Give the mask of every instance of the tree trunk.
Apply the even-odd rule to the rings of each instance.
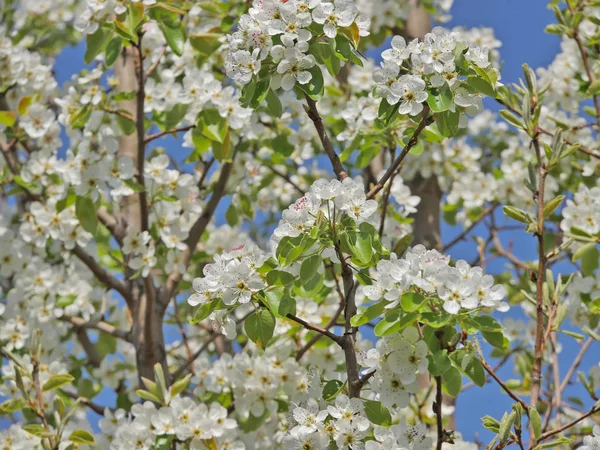
[[[433,176],[426,179],[419,176],[407,183],[412,193],[422,198],[416,212],[413,216],[414,220],[413,228],[414,238],[413,245],[422,244],[428,249],[441,249],[443,245],[441,237],[440,207],[442,195],[437,178]],[[412,8],[407,19],[406,34],[408,38],[423,38],[431,29],[431,20],[429,15],[420,4],[419,0],[411,0]],[[456,430],[455,412],[445,416],[448,429]],[[428,376],[419,376],[419,383],[422,389],[436,382]],[[455,399],[445,394],[443,394],[443,404],[447,406],[455,406]]]
[[[135,307],[130,312],[132,321],[131,336],[136,353],[136,361],[141,385],[141,377],[154,380],[154,364],[160,363],[167,378],[169,374],[166,361],[166,353],[163,329],[164,308],[160,304],[155,297],[155,291],[150,277],[144,280],[140,277],[129,282],[128,286],[135,300]],[[138,91],[138,81],[143,73],[143,66],[140,70],[141,74],[136,74],[136,49],[132,47],[126,47],[115,64],[115,72],[119,82],[118,91],[123,92]],[[122,199],[120,218],[126,223],[127,227],[137,231],[141,231],[141,221],[140,194],[135,194]],[[139,137],[136,132],[128,136],[122,135],[119,140],[119,154],[132,158],[134,167],[138,167],[138,141]],[[129,112],[135,121],[137,117],[137,99],[120,102],[119,109]],[[133,274],[127,268],[125,276],[129,277]]]

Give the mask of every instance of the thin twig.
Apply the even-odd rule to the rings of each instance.
[[[385,184],[392,176],[400,166],[412,148],[418,143],[419,135],[430,122],[429,117],[429,106],[425,105],[422,113],[422,117],[413,134],[396,159],[378,182],[367,194],[367,198],[371,199],[383,188]]]
[[[479,360],[486,371],[500,386],[512,399],[521,404],[526,411],[528,410],[528,404],[521,399],[499,378],[491,367],[483,360],[479,358]]]
[[[166,135],[181,132],[185,132],[196,127],[196,125],[190,125],[182,127],[170,129],[146,136],[143,143],[147,144],[152,141]]]
[[[314,331],[322,335],[327,337],[336,343],[340,344],[342,338],[334,333],[333,333],[326,329],[316,325],[307,322],[300,318],[296,316],[291,314],[287,314],[286,317],[300,324],[307,329]]]

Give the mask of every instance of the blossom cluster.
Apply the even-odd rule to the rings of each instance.
[[[197,292],[188,298],[188,303],[192,306],[200,305],[217,298],[222,299],[223,303],[228,306],[248,303],[254,293],[264,288],[266,284],[257,271],[263,264],[266,258],[265,254],[256,245],[241,245],[214,257],[214,263],[204,266],[203,271],[204,277],[194,279],[193,288]]]
[[[208,405],[197,402],[190,398],[178,396],[171,399],[168,406],[157,407],[150,401],[133,405],[129,415],[125,410],[119,409],[113,412],[106,408],[103,418],[99,421],[99,426],[103,433],[103,438],[109,443],[111,450],[148,449],[152,448],[156,441],[157,437],[174,437],[181,442],[188,442],[191,449],[201,449],[205,448],[203,441],[214,439],[219,448],[245,449],[242,443],[232,438],[236,434],[237,423],[234,419],[228,418],[227,409],[215,402]]]
[[[463,260],[457,261],[455,266],[450,265],[450,257],[442,254],[435,250],[426,250],[424,246],[417,245],[406,253],[401,260],[392,254],[390,260],[382,260],[377,265],[374,285],[364,287],[365,295],[372,300],[384,299],[392,302],[391,306],[396,305],[402,295],[413,287],[430,295],[439,297],[443,302],[443,307],[449,314],[458,314],[461,309],[472,310],[479,307],[493,308],[502,311],[508,310],[508,305],[501,300],[507,295],[504,285],[494,285],[493,276],[484,274],[480,267],[472,267]]]
[[[377,208],[376,200],[367,199],[364,190],[364,184],[360,178],[353,179],[347,176],[343,181],[320,179],[313,183],[309,192],[298,200],[282,213],[282,217],[271,238],[272,249],[276,248],[278,242],[285,236],[296,237],[314,227],[320,214],[334,221],[333,213],[336,209],[344,212],[358,224],[369,219],[375,212]]]
[[[316,65],[315,57],[309,53],[309,43],[313,37],[315,24],[322,27],[322,33],[329,38],[335,38],[340,28],[347,28],[355,23],[360,35],[368,35],[369,20],[359,14],[355,4],[350,0],[336,0],[332,2],[321,0],[292,0],[288,2],[280,2],[273,0],[254,0],[248,14],[242,16],[237,30],[228,37],[230,50],[227,56],[226,68],[228,76],[241,84],[248,84],[267,62],[276,65],[276,73],[273,78],[271,86],[291,90],[296,83],[306,84],[313,78],[309,70]]]
[[[373,426],[366,416],[363,401],[357,398],[350,398],[344,394],[339,394],[335,399],[334,404],[321,409],[318,402],[312,398],[292,410],[292,418],[295,423],[284,439],[284,445],[290,449],[317,449],[326,448],[332,439],[338,448],[363,448],[367,450],[397,449],[418,450],[430,449],[433,441],[430,437],[426,437],[426,428],[424,424],[408,426],[404,420],[399,424],[388,427],[375,426],[373,430],[375,440],[369,440],[365,443],[362,442]]]
[[[365,368],[367,372],[376,371],[370,382],[371,390],[378,394],[378,398],[382,403],[391,408],[401,409],[407,407],[409,402],[409,395],[418,392],[419,388],[417,381],[417,376],[427,373],[428,360],[427,359],[428,349],[425,341],[419,339],[419,335],[415,327],[409,327],[400,334],[388,336],[377,341],[376,347],[360,354],[361,365]]]
[[[373,73],[373,78],[376,83],[375,92],[378,96],[385,98],[390,105],[400,104],[397,112],[403,114],[416,115],[420,113],[428,96],[426,91],[428,87],[440,88],[445,85],[450,86],[454,94],[454,104],[465,109],[471,116],[482,108],[482,99],[480,94],[471,92],[461,85],[455,62],[456,58],[454,51],[459,43],[466,47],[466,44],[460,41],[460,34],[437,26],[421,40],[416,39],[407,44],[403,36],[393,36],[391,47],[382,53],[383,60],[380,68]],[[471,44],[463,57],[472,64],[482,68],[489,68],[488,50]],[[411,69],[408,73],[402,68],[409,61]]]
[[[590,188],[583,183],[579,183],[577,192],[575,192],[573,199],[566,199],[566,205],[562,211],[563,220],[560,225],[561,229],[566,232],[571,232],[573,228],[581,230],[591,235],[597,235],[600,231],[600,184]]]

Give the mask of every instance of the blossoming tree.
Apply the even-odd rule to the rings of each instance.
[[[441,28],[452,2],[427,0],[266,0],[217,2],[182,0],[7,0],[0,5],[0,198],[1,449],[367,449],[597,449],[600,445],[600,367],[593,352],[599,338],[600,148],[600,4],[593,0],[550,1],[557,19],[546,31],[563,37],[561,51],[549,67],[533,70],[525,64],[521,84],[501,84],[499,43],[490,29]],[[482,423],[456,424],[462,391],[480,389],[483,396],[502,395],[508,408],[502,417],[491,417],[480,404]],[[53,78],[54,59],[65,47],[80,44],[86,48],[80,71],[62,86]],[[453,260],[448,254],[459,242],[472,240],[477,252],[473,261]],[[516,233],[532,250],[530,259],[514,252],[510,240]],[[453,240],[441,240],[441,222],[462,229]],[[490,444],[464,442],[461,433],[478,434]],[[483,99],[502,106],[499,115],[483,109]],[[487,270],[491,260],[502,260],[502,272]],[[500,375],[501,366],[514,367],[511,380]]]

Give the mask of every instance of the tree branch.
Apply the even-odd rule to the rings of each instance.
[[[98,264],[96,260],[83,249],[76,245],[72,251],[72,253],[80,259],[94,274],[102,283],[108,287],[117,291],[122,295],[130,309],[133,308],[134,300],[126,285],[123,281],[119,280],[109,273],[108,271]]]
[[[313,122],[323,146],[324,150],[330,161],[337,178],[341,181],[348,177],[348,173],[342,164],[326,132],[322,119],[319,114],[317,107],[316,102],[306,94],[305,97],[307,104],[305,109],[309,117]]]
[[[130,342],[129,332],[124,330],[119,329],[107,322],[99,320],[93,320],[87,321],[80,317],[64,315],[59,318],[59,320],[70,323],[76,328],[89,329],[93,329],[123,340]]]
[[[430,122],[428,117],[430,109],[428,105],[425,105],[422,113],[422,117],[413,134],[396,159],[378,182],[367,194],[367,199],[371,199],[383,188],[385,184],[392,176],[400,166],[410,151],[418,142],[419,135]]]
[[[340,344],[341,340],[341,337],[333,333],[326,329],[310,323],[305,321],[297,316],[291,314],[287,314],[286,317],[296,322],[301,325],[307,329],[314,331],[322,335],[327,337],[336,343]]]
[[[166,135],[179,132],[185,132],[196,127],[195,125],[190,125],[179,128],[174,128],[172,129],[159,132],[146,136],[143,143],[147,144],[152,141]]]

